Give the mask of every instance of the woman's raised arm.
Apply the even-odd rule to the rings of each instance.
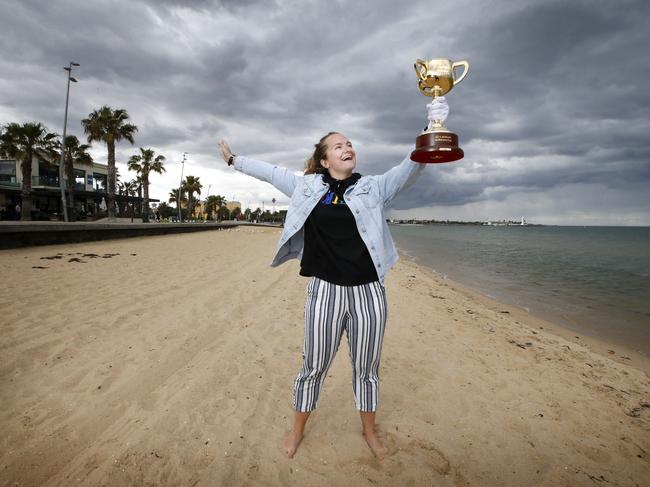
[[[261,161],[242,156],[237,156],[233,154],[227,142],[220,140],[219,145],[224,161],[230,165],[234,165],[235,169],[244,173],[271,184],[285,195],[291,197],[301,176],[294,174],[286,168]]]
[[[409,153],[399,165],[395,166],[385,173],[376,177],[379,184],[380,190],[382,193],[384,205],[388,205],[397,194],[402,190],[414,183],[417,178],[421,175],[425,165],[412,161]]]
[[[417,178],[421,175],[425,164],[417,163],[411,160],[408,154],[401,163],[377,178],[383,195],[385,205],[388,205],[395,196],[402,190],[414,183]],[[427,105],[429,124],[437,120],[445,120],[449,112],[449,107],[444,97],[437,97],[431,103]]]

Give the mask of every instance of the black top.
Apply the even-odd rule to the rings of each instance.
[[[355,173],[345,180],[335,180],[327,172],[323,174],[324,181],[330,185],[330,189],[316,205],[306,220],[304,227],[304,248],[301,263],[300,276],[314,276],[334,284],[346,286],[355,286],[379,280],[368,250],[359,233],[354,216],[344,200],[344,193],[347,188],[355,184],[362,175]]]

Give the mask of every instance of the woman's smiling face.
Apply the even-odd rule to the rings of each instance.
[[[325,158],[320,161],[322,166],[328,169],[331,176],[337,179],[345,179],[351,175],[356,166],[356,154],[349,139],[341,134],[336,133],[329,136],[326,140],[327,148]]]

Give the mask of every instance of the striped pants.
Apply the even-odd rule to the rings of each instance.
[[[343,331],[347,334],[350,356],[353,368],[353,390],[357,409],[361,411],[375,411],[377,407],[379,382],[378,373],[384,333],[387,317],[387,303],[385,289],[378,281],[358,286],[339,286],[312,276],[307,289],[308,295],[305,307],[305,331],[302,369],[298,374],[294,384],[293,403],[295,411],[306,412],[315,409],[324,380],[339,346]]]

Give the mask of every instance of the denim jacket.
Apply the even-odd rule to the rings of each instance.
[[[414,182],[422,172],[424,164],[413,162],[408,155],[400,164],[381,175],[361,177],[356,184],[345,191],[344,198],[355,219],[359,233],[367,248],[374,264],[381,284],[383,284],[388,271],[399,259],[384,214],[384,209],[399,192]],[[280,191],[291,198],[285,221],[284,228],[271,266],[275,267],[293,258],[301,259],[304,245],[304,223],[312,210],[329,188],[321,174],[297,175],[283,167],[241,156],[237,156],[234,161],[234,167],[244,173],[270,183]]]

